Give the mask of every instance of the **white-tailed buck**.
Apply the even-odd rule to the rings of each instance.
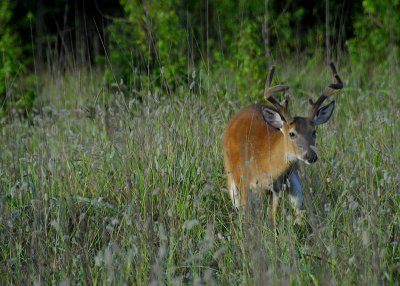
[[[332,62],[330,66],[335,81],[328,86],[319,98],[314,102],[310,99],[310,111],[308,117],[292,117],[288,110],[288,97],[281,104],[273,95],[277,93],[285,92],[290,88],[286,85],[271,86],[274,70],[273,66],[270,71],[264,92],[265,99],[273,105],[268,107],[259,103],[243,109],[236,114],[227,127],[224,140],[224,160],[227,177],[229,193],[235,208],[245,208],[248,200],[248,195],[250,191],[258,193],[269,189],[273,190],[272,217],[274,224],[276,224],[276,215],[282,186],[288,182],[288,193],[297,217],[301,219],[300,214],[302,203],[302,191],[297,172],[297,161],[303,161],[308,164],[317,162],[317,155],[315,151],[316,127],[328,121],[335,107],[335,102],[333,101],[323,107],[320,106],[326,99],[343,88],[343,84]]]

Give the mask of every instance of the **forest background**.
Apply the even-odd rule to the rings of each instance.
[[[283,64],[289,61],[300,62],[311,59],[322,61],[334,60],[349,63],[359,72],[360,85],[378,65],[396,65],[399,52],[400,19],[397,1],[320,1],[314,2],[297,0],[291,1],[226,1],[222,0],[208,1],[180,1],[176,0],[160,1],[15,1],[4,0],[0,7],[0,49],[1,53],[0,78],[0,95],[2,113],[9,107],[15,107],[29,113],[36,96],[40,91],[36,77],[44,70],[52,74],[97,67],[103,69],[104,84],[123,81],[129,90],[142,91],[149,83],[155,83],[159,88],[169,90],[189,81],[194,70],[201,68],[209,74],[230,72],[234,78],[235,88],[247,90],[246,86],[264,78],[269,66],[278,62]]]

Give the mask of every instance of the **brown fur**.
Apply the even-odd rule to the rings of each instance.
[[[263,105],[257,104],[241,110],[231,121],[226,130],[224,142],[224,158],[225,168],[228,178],[228,188],[234,183],[240,192],[241,203],[244,207],[247,202],[247,193],[250,188],[262,190],[270,188],[275,180],[291,168],[292,163],[286,159],[286,152],[295,153],[293,146],[280,130],[274,128],[266,123],[261,112]],[[290,128],[290,126],[285,126],[285,128]]]

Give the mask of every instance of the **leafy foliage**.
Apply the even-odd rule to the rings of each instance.
[[[60,0],[49,3],[41,1],[21,2],[15,3],[8,0],[1,3],[0,38],[2,58],[0,93],[4,100],[7,83],[9,92],[16,81],[16,75],[26,74],[22,71],[33,72],[33,54],[39,71],[46,67],[52,73],[62,72],[82,66],[105,63],[104,79],[107,84],[117,85],[120,89],[126,87],[135,94],[153,86],[170,92],[187,83],[193,83],[191,76],[197,72],[199,84],[192,87],[198,90],[204,86],[210,87],[210,73],[219,74],[226,78],[237,77],[232,86],[225,87],[239,95],[247,91],[246,85],[262,86],[268,66],[277,62],[298,61],[314,58],[323,59],[320,55],[340,59],[348,54],[354,64],[395,62],[399,55],[399,29],[395,23],[400,22],[399,1],[344,1],[334,0],[315,3],[303,0],[294,0],[283,2],[269,0],[241,1],[218,0],[212,1],[192,0],[144,1],[138,0],[132,1],[122,0],[89,2],[82,4]],[[256,97],[260,92],[256,91],[249,96]],[[367,73],[360,68],[359,73]],[[83,62],[86,55],[88,63]],[[29,34],[32,29],[34,38]],[[31,15],[28,22],[26,15]],[[200,83],[205,80],[207,85]],[[104,20],[104,25],[98,24]]]
[[[15,81],[18,74],[24,68],[20,60],[20,57],[22,53],[18,36],[11,27],[10,22],[14,6],[13,2],[9,0],[5,0],[0,2],[0,98],[1,102],[0,108],[4,107],[6,94],[9,90]]]
[[[382,1],[364,0],[362,3],[363,12],[356,18],[354,25],[355,37],[349,40],[349,44],[350,56],[355,63],[360,63],[372,65],[381,62],[386,62],[400,56],[400,24],[400,1],[396,0],[392,1]]]
[[[186,51],[185,47],[186,36],[184,31],[179,22],[176,10],[176,1],[172,0],[168,1],[147,1],[143,3],[142,1],[126,1],[122,0],[121,3],[127,15],[126,19],[115,20],[113,25],[109,28],[111,41],[111,60],[113,67],[117,67],[116,75],[121,76],[126,79],[132,80],[136,74],[143,75],[147,75],[151,72],[152,78],[158,85],[165,85],[168,87],[175,84],[175,80],[181,78],[185,68],[185,55]],[[140,85],[146,87],[147,85],[145,77],[141,77],[134,82]]]

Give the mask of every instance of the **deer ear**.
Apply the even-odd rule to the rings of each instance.
[[[264,118],[264,119],[268,124],[277,129],[282,129],[284,122],[282,118],[278,112],[274,110],[267,107],[264,107],[262,110],[262,114]]]
[[[330,118],[333,112],[335,105],[335,101],[332,101],[331,103],[325,106],[320,108],[317,112],[315,118],[314,116],[314,121],[315,125],[318,125],[326,123]]]

